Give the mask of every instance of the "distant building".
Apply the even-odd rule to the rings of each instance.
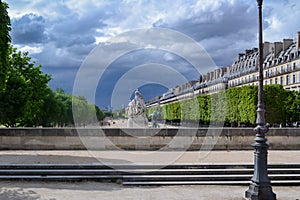
[[[208,94],[214,93],[220,91],[220,90],[224,90],[228,88],[228,78],[227,73],[228,67],[222,67],[215,70],[204,75],[201,75],[199,81],[196,85],[194,93],[195,95]]]
[[[258,48],[252,48],[254,49],[247,50],[243,53],[238,54],[237,60],[235,60],[232,66],[224,67],[219,68],[200,76],[198,81],[192,81],[183,85],[171,89],[160,97],[154,101],[147,102],[147,106],[154,106],[155,102],[160,101],[161,104],[165,104],[187,98],[204,94],[211,94],[228,88],[237,87],[248,85],[258,85],[258,57],[259,55]],[[263,63],[264,85],[274,84],[278,84],[282,85],[284,89],[292,90],[300,92],[300,32],[298,32],[297,42],[292,39],[285,39],[281,42],[276,42],[272,43],[268,42],[264,42],[263,55],[264,62]]]
[[[281,84],[286,89],[292,90],[296,90],[300,92],[300,32],[298,32],[298,39],[296,43],[291,39],[284,39],[283,42],[277,42],[273,43],[265,42],[264,45],[263,56],[264,60],[263,64],[264,70],[264,85],[273,84]],[[234,87],[248,85],[258,85],[258,49],[254,48],[256,49],[248,50],[243,54],[239,54],[238,58],[229,69],[229,73],[228,75],[229,79],[228,83],[228,87]]]

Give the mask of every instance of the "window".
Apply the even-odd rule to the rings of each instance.
[[[281,66],[280,73],[283,73],[284,72],[283,67],[284,66]]]
[[[293,75],[293,84],[297,83],[296,82],[296,77],[294,73]]]
[[[278,84],[278,80],[279,79],[275,78],[275,84]]]
[[[283,77],[280,77],[280,84],[283,85]]]
[[[272,79],[270,79],[270,84],[272,84]]]
[[[286,85],[289,85],[289,75],[287,75],[286,78]]]
[[[267,79],[266,81],[265,79],[265,85],[269,84],[268,83]]]
[[[297,69],[296,68],[296,63],[293,63],[293,70]]]

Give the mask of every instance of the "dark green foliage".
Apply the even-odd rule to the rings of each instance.
[[[180,104],[179,102],[175,102],[173,103],[168,104],[165,106],[163,106],[163,115],[167,121],[180,121],[181,119],[181,109]]]
[[[8,62],[9,48],[11,40],[9,33],[11,29],[10,25],[10,19],[8,15],[7,8],[8,10],[8,5],[0,0],[0,92],[4,90],[5,86],[6,74],[7,74],[8,66]]]
[[[10,52],[9,61],[9,67],[7,71],[5,81],[6,85],[5,89],[1,92],[0,96],[1,100],[0,104],[1,110],[0,117],[1,123],[7,126],[36,126],[39,122],[41,117],[42,109],[44,103],[44,99],[42,97],[46,96],[48,91],[48,86],[47,85],[50,79],[50,76],[43,73],[40,71],[41,66],[34,66],[34,63],[30,63],[30,57],[28,57],[28,53],[23,53],[19,52],[14,48],[10,47],[9,52]]]
[[[227,90],[226,91],[226,97],[227,105],[226,110],[227,122],[237,125],[238,124],[240,125],[241,123],[246,124],[254,124],[255,122],[256,117],[257,97],[257,87],[255,86],[245,86],[243,87],[232,88]]]
[[[265,114],[266,118],[266,122],[270,123],[271,124],[278,123],[278,124],[286,122],[287,116],[286,108],[286,103],[285,103],[288,98],[288,93],[286,89],[285,91],[281,85],[267,85],[264,87],[265,101],[265,110],[266,110]]]
[[[299,92],[291,91],[285,91],[288,93],[287,98],[284,105],[286,113],[286,122],[290,124],[293,122],[296,122],[300,120],[300,96]]]
[[[222,91],[211,95],[211,121],[218,124],[223,123],[225,122],[226,114],[226,108],[227,104],[226,95],[225,91]]]
[[[238,108],[237,109],[239,112],[239,123],[250,124],[255,124],[256,116],[257,103],[258,101],[257,96],[258,88],[255,86],[244,86],[246,87],[241,87],[239,93],[239,103],[237,104]]]
[[[103,112],[96,106],[87,102],[85,98],[80,96],[73,96],[69,94],[65,94],[61,88],[54,93],[49,87],[48,84],[51,78],[49,75],[42,73],[40,65],[36,66],[31,60],[27,53],[18,52],[16,48],[9,47],[9,67],[6,73],[5,87],[0,94],[0,125],[4,125],[9,127],[22,126],[32,127],[35,126],[69,126],[74,125],[73,108],[77,111],[74,116],[79,125],[95,122],[104,118]]]
[[[103,111],[97,106],[95,104],[96,116],[98,121],[102,121],[105,117],[105,115]]]
[[[221,125],[223,122],[228,123],[234,126],[251,126],[255,125],[257,104],[257,86],[245,86],[233,88],[210,95],[200,95],[193,99],[184,100],[168,104],[162,106],[163,114],[163,118],[168,121],[176,121],[180,120],[189,121],[197,121],[201,124],[209,124],[211,123]],[[300,115],[300,96],[298,92],[284,90],[281,85],[266,85],[264,89],[265,99],[264,98],[266,113],[266,123],[272,124],[284,124],[299,121]],[[150,114],[153,108],[148,110]]]
[[[200,123],[207,124],[210,122],[211,114],[211,96],[209,95],[200,95],[202,96],[198,96],[197,98],[199,106],[199,119]]]
[[[105,116],[98,106],[88,103],[85,97],[79,96],[73,96],[70,94],[65,93],[62,89],[57,89],[55,93],[54,92],[55,102],[56,104],[54,108],[56,108],[55,113],[56,113],[53,119],[54,119],[52,125],[53,126],[58,126],[62,127],[67,126],[74,126],[76,121],[77,125],[81,125],[83,126],[90,123],[99,121],[103,120]],[[74,110],[75,112],[72,111]]]

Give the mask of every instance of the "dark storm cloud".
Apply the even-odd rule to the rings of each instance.
[[[169,28],[179,31],[188,35],[203,45],[208,52],[213,58],[217,65],[230,65],[246,42],[245,48],[252,48],[251,44],[255,42],[257,33],[256,26],[257,22],[256,17],[257,13],[256,8],[253,4],[230,4],[227,2],[222,2],[216,11],[209,10],[199,11],[197,14],[168,23],[161,19],[152,25]],[[268,23],[265,20],[264,27],[268,28]]]
[[[45,32],[45,21],[43,17],[30,13],[32,14],[27,14],[18,19],[13,19],[12,22],[12,29],[11,34],[14,43],[19,44],[41,43],[42,43],[47,40],[47,36]]]
[[[183,33],[191,37],[203,46],[218,66],[231,65],[239,53],[257,46],[257,2],[252,0],[219,0],[215,1],[199,0],[182,0],[148,1],[113,1],[91,0],[87,1],[65,0],[52,1],[44,0],[31,1],[27,0],[6,0],[10,6],[9,13],[12,20],[12,39],[14,44],[25,52],[27,49],[37,63],[42,64],[47,72],[53,75],[52,86],[62,85],[67,88],[71,88],[76,72],[91,50],[95,47],[97,42],[102,42],[121,33],[139,28],[160,27],[169,28]],[[271,42],[279,41],[283,38],[288,38],[299,31],[299,25],[298,20],[300,13],[298,0],[292,0],[272,1],[264,1],[264,39]],[[130,60],[130,55],[127,59],[123,59],[120,65],[135,64],[134,60]],[[177,62],[171,57],[166,54],[165,59],[170,62]],[[70,75],[66,73],[70,67]],[[189,49],[182,49],[182,51],[189,51]]]

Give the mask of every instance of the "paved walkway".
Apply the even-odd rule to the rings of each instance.
[[[240,200],[244,199],[244,193],[248,188],[248,186],[181,186],[146,187],[124,187],[111,183],[87,182],[71,182],[67,183],[55,182],[6,182],[0,182],[0,200],[99,200],[162,200],[160,199],[169,200],[220,200],[218,199],[227,200]],[[273,190],[276,194],[278,200],[293,200],[300,199],[300,187],[273,187]]]
[[[96,199],[107,200],[129,200],[133,199],[150,200],[162,199],[171,200],[213,200],[217,199],[228,200],[237,200],[244,199],[244,194],[249,186],[199,186],[195,185],[187,186],[138,187],[125,187],[112,183],[88,182],[46,182],[24,181],[0,181],[0,200],[92,200]],[[192,151],[186,152],[177,152],[173,151],[167,152],[158,152],[154,153],[145,151],[133,151],[129,152],[115,151],[99,151],[95,152],[81,151],[0,151],[0,164],[11,163],[25,163],[29,164],[34,163],[78,163],[97,163],[101,162],[117,164],[124,163],[132,164],[139,163],[170,164],[175,163],[216,163],[246,163],[253,164],[253,151],[226,151],[196,152]],[[269,151],[269,163],[300,163],[300,151]],[[277,194],[277,199],[282,200],[293,200],[300,199],[300,186],[295,187],[273,187],[273,191]],[[169,160],[175,160],[170,163]]]
[[[22,150],[20,151],[0,151],[0,163],[16,164],[20,163],[27,164],[36,164],[41,163],[50,164],[71,163],[69,164],[92,163],[97,163],[101,162],[107,164],[141,164],[139,163],[148,164],[177,164],[181,163],[204,164],[244,163],[249,164],[253,164],[253,158],[254,156],[253,151],[213,151],[209,152],[203,151],[189,151],[185,152],[177,151],[158,151],[154,152],[150,151],[44,151]],[[268,158],[268,163],[271,164],[296,163],[300,163],[300,151],[269,151]]]

